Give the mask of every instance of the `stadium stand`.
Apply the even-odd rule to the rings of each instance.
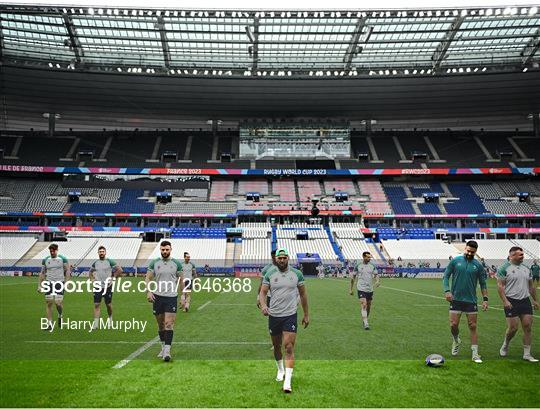
[[[94,247],[98,240],[97,238],[71,238],[66,241],[56,242],[59,247],[58,253],[66,257],[72,266],[78,266],[79,264]],[[25,262],[25,266],[41,266],[43,259],[50,255],[49,249],[46,247],[29,260]]]
[[[431,267],[435,267],[436,262],[440,262],[443,267],[449,263],[449,257],[455,257],[461,253],[452,245],[440,240],[383,240],[382,243],[384,248],[390,257],[395,261],[399,259],[403,260],[404,265],[410,261],[417,265],[421,262],[429,262]]]
[[[268,181],[259,179],[253,179],[251,180],[240,180],[238,183],[238,193],[243,195],[249,192],[256,192],[263,196],[268,195]]]
[[[222,180],[212,181],[210,193],[210,201],[225,201],[227,196],[234,194],[234,181],[226,180],[227,181]]]
[[[416,214],[411,204],[411,202],[406,200],[407,195],[403,187],[390,184],[383,184],[384,190],[391,204],[394,214]]]
[[[327,195],[332,195],[336,192],[347,192],[351,196],[356,194],[356,192],[353,181],[349,180],[324,180],[324,187]]]
[[[392,214],[392,209],[389,203],[383,188],[379,181],[372,180],[370,181],[358,181],[357,184],[361,195],[367,195],[369,200],[366,205],[365,210],[367,214]]]
[[[449,214],[481,214],[488,213],[482,202],[473,189],[470,184],[454,183],[448,183],[447,186],[453,197],[459,199],[445,204],[443,205]]]
[[[322,194],[321,186],[318,180],[305,180],[301,179],[297,181],[298,191],[298,195],[301,202],[307,202],[315,196],[320,197]]]
[[[10,235],[0,235],[0,267],[9,267],[15,265],[32,247],[37,241],[37,239],[33,237]]]
[[[98,237],[93,246],[83,259],[78,264],[78,268],[88,268],[98,258],[97,254],[99,246],[104,246],[107,250],[107,257],[116,261],[121,267],[133,267],[135,263],[143,238],[106,237]]]
[[[189,252],[193,262],[197,267],[201,267],[205,265],[220,267],[224,266],[226,251],[226,240],[224,235],[220,236],[217,234],[215,238],[196,238],[190,237],[166,239],[171,242],[172,250],[172,257],[183,260],[183,252]],[[160,248],[158,243],[150,255],[149,260],[160,257]]]
[[[294,180],[275,180],[272,184],[273,194],[279,197],[279,200],[283,202],[297,202],[295,182]]]
[[[147,202],[148,200],[141,199],[144,195],[144,191],[136,189],[132,190],[123,189],[116,201],[114,198],[118,192],[113,189],[101,189],[97,192],[102,195],[95,203],[93,200],[88,203],[78,202],[72,203],[69,209],[70,212],[81,213],[153,213],[154,207],[154,203]]]

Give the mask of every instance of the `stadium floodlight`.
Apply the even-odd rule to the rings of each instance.
[[[397,71],[396,70],[392,70],[392,74],[395,75],[397,75]]]
[[[60,64],[57,63],[56,66],[56,68],[61,68]]]
[[[501,9],[496,9],[495,11],[495,15],[500,15],[501,13]]]
[[[441,15],[441,11],[439,10],[437,10],[435,14],[436,14],[437,17],[440,17]]]
[[[534,6],[529,9],[529,15],[533,15],[537,14],[538,10],[538,7],[536,6]]]
[[[193,75],[197,75],[198,71],[197,69],[194,69],[192,72]]]
[[[261,71],[257,71],[257,76],[261,76],[262,75]]]
[[[467,67],[466,70],[467,73],[470,73],[471,72],[471,68],[469,67]]]
[[[404,72],[405,75],[409,75],[409,70],[407,69],[405,69]]]
[[[185,70],[183,71],[185,75],[189,75],[189,71],[187,69],[183,69]]]
[[[456,68],[452,68],[452,73],[457,73],[457,69]]]
[[[379,75],[384,75],[384,71],[383,70],[379,70]]]
[[[384,71],[385,75],[388,75],[386,76],[390,75],[390,71],[388,69]]]
[[[217,73],[216,69],[215,71],[214,69],[212,72],[212,75],[216,75]]]
[[[420,11],[418,15],[420,16],[418,17],[424,17],[424,12],[422,11]]]
[[[265,72],[264,70],[262,73],[262,76],[266,76],[267,74],[266,70]]]
[[[430,17],[432,17],[432,13],[433,14],[431,10],[428,10],[427,12],[427,16]]]
[[[68,9],[64,8],[62,10],[64,14],[67,14],[67,10]]]
[[[375,72],[370,70],[369,73],[370,77],[371,76],[375,74]]]
[[[432,72],[431,68],[430,70],[429,68],[426,72],[427,74],[431,74]]]
[[[328,71],[326,72],[327,76],[331,76],[332,75],[331,71]]]
[[[309,71],[309,76],[313,76],[313,71]]]
[[[208,70],[204,70],[204,75],[208,75],[209,71]]]
[[[103,9],[99,8],[101,9],[98,9],[98,14],[102,15],[103,13]]]
[[[114,15],[119,15],[119,10],[118,9],[114,9],[113,12]]]
[[[292,76],[292,72],[290,71],[288,71],[287,74],[288,76]]]
[[[287,18],[291,18],[292,14],[289,12],[286,13]]]
[[[198,17],[202,18],[204,15],[205,14],[201,11],[199,11],[198,16]]]
[[[339,74],[340,76],[344,76],[345,72],[343,71],[342,70]]]
[[[178,17],[178,13],[179,14],[177,10],[176,9],[173,13],[174,18],[175,17]]]
[[[247,71],[244,71],[244,76],[250,76],[251,74],[252,73],[248,70],[245,70]]]
[[[274,71],[270,71],[270,75],[269,73],[270,76],[274,76],[275,72],[274,74]]]
[[[121,67],[117,67],[117,71],[120,72],[122,72],[122,68]]]
[[[334,76],[338,76],[339,75],[338,71],[334,71]]]
[[[485,72],[487,69],[487,67],[483,67],[482,70],[482,72]]]
[[[424,75],[425,71],[423,68],[420,72],[421,75]]]
[[[221,70],[220,71],[219,69],[218,74],[220,77],[223,73],[223,71]]]
[[[450,15],[450,11],[448,10],[447,9],[444,13],[445,17],[448,17]]]
[[[528,68],[526,67],[524,67],[522,71],[523,73],[524,71],[524,73],[528,71]]]
[[[160,17],[161,15],[161,10],[157,10],[156,12],[156,16]]]
[[[464,71],[465,70],[461,67],[458,69],[459,73],[463,73]]]
[[[417,70],[415,68],[413,71],[413,75],[416,75],[417,74]]]
[[[493,15],[493,9],[489,8],[486,10],[486,16],[490,16]]]
[[[339,12],[340,11],[336,12],[336,17],[339,18],[341,17],[341,13]]]
[[[185,11],[181,11],[180,15],[181,13],[181,17],[185,17],[186,16],[186,12]]]
[[[176,72],[174,69],[170,69],[169,72],[169,73],[174,75]]]
[[[477,67],[475,67],[473,71],[474,72],[476,72],[480,69]]]
[[[468,12],[466,9],[465,9],[461,11],[461,17],[463,17],[467,16]]]
[[[50,63],[47,65],[51,68],[53,68],[53,65],[54,64]]]
[[[124,8],[123,13],[126,17],[127,16],[129,15],[129,10],[125,9]]]
[[[446,71],[447,74],[451,73],[451,69],[449,67]]]
[[[94,13],[94,9],[92,8],[88,8],[88,14],[93,15]]]

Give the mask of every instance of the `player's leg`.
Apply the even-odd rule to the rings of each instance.
[[[184,309],[185,312],[188,312],[190,307],[191,301],[191,291],[187,291],[185,294],[185,298]]]
[[[283,338],[282,333],[276,335],[272,335],[271,338],[273,348],[273,352],[276,363],[277,369],[276,381],[283,381],[285,374],[285,370],[283,358],[282,349]]]
[[[461,316],[461,312],[451,310],[449,314],[450,329],[453,339],[451,354],[455,357],[459,352],[461,341],[459,337],[459,325]],[[452,309],[452,304],[451,307]]]
[[[518,317],[508,316],[506,318],[507,326],[503,343],[500,349],[500,356],[504,357],[507,356],[509,343],[518,331],[519,319]]]
[[[105,304],[107,309],[108,317],[108,324],[111,325],[112,323],[113,308],[112,307],[112,299],[113,295],[112,290],[112,286],[108,287],[108,288],[104,297]]]
[[[62,282],[59,282],[55,283],[54,297],[56,308],[58,315],[58,328],[60,329],[62,324],[63,312],[63,297],[64,291],[63,287],[64,283]]]
[[[360,304],[361,314],[364,329],[369,330],[368,315],[367,297],[366,296],[364,292],[358,291],[358,295]]]
[[[477,312],[470,312],[466,314],[467,318],[471,341],[472,360],[476,363],[482,363],[481,359],[478,352],[478,344],[477,321]]]
[[[158,358],[163,358],[163,351],[165,338],[164,317],[164,310],[162,301],[162,297],[156,295],[155,300],[153,304],[153,313],[155,316],[158,328],[158,333],[160,340],[161,345],[161,349],[158,354]]]
[[[285,351],[285,376],[283,388],[283,392],[290,393],[292,390],[291,384],[294,365],[294,349],[296,338],[296,332],[283,331],[283,343]]]
[[[532,310],[531,306],[531,314],[524,314],[520,315],[521,322],[523,330],[523,347],[524,351],[523,355],[523,359],[527,360],[530,362],[538,362],[538,359],[535,359],[531,354],[532,329],[533,319]]]
[[[174,326],[176,318],[176,312],[164,312],[164,323],[163,321],[164,328],[164,339],[163,356],[163,360],[167,362],[171,360],[171,347],[173,338],[174,330]],[[178,303],[177,302],[175,297],[174,304]]]
[[[48,322],[48,326],[47,330],[51,331],[53,327],[52,326],[52,312],[54,300],[53,301],[52,296],[46,296],[46,314]]]

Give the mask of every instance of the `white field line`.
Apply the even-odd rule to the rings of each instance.
[[[207,301],[207,302],[197,308],[197,311],[199,311],[203,309],[211,303],[213,301]]]
[[[129,355],[124,359],[120,361],[115,365],[114,364],[113,369],[119,369],[123,367],[140,355],[149,348],[153,345],[159,341],[159,336],[156,336],[156,337],[147,342],[135,351]]]
[[[173,344],[178,345],[269,345],[269,342],[261,341],[173,341]],[[140,344],[145,341],[94,341],[90,340],[86,341],[79,341],[75,340],[69,341],[37,340],[33,341],[31,340],[26,341],[26,343],[47,344]],[[146,342],[145,346],[153,340]]]

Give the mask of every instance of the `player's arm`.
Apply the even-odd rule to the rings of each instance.
[[[350,287],[350,295],[353,295],[353,289],[355,285],[355,283],[357,279],[357,274],[354,270],[351,274]]]
[[[109,262],[112,268],[113,277],[115,278],[119,277],[123,274],[123,270],[122,268],[115,260],[109,259]]]
[[[300,300],[302,307],[304,315],[302,322],[302,323],[306,329],[309,324],[309,314],[308,305],[307,292],[305,286],[303,282],[301,282],[302,284],[297,286],[299,292]]]
[[[443,288],[445,295],[445,299],[449,302],[451,302],[453,298],[450,288],[450,284],[449,281],[454,271],[454,269],[453,260],[451,260],[445,270],[443,277]]]
[[[181,263],[179,261],[175,260],[176,266],[177,264],[177,269],[176,274],[178,278],[177,283],[177,293],[183,294],[185,285],[184,281],[184,277],[183,270]],[[193,274],[192,272],[193,276],[194,278],[194,272]]]
[[[42,283],[45,279],[46,275],[46,270],[45,261],[43,261],[43,264],[41,270],[39,274],[39,279],[37,291],[40,292],[41,292],[41,287]]]
[[[503,303],[505,309],[509,309],[512,308],[512,305],[507,298],[505,294],[506,276],[506,274],[505,265],[501,265],[497,270],[497,288],[498,294]]]
[[[529,286],[529,291],[530,295],[533,300],[533,305],[534,309],[539,309],[540,307],[537,297],[536,284],[535,286],[534,281],[531,273],[530,273],[528,282]]]
[[[260,289],[258,300],[262,314],[267,316],[268,314],[269,316],[269,310],[268,306],[266,302],[268,292],[270,287],[269,288],[269,283],[263,282],[263,283]]]
[[[148,302],[153,302],[155,301],[155,297],[153,293],[148,290],[148,286],[150,282],[154,280],[154,273],[153,269],[154,267],[154,263],[153,260],[147,270],[147,272],[145,276],[145,285],[147,289],[147,298]]]
[[[482,295],[483,297],[482,308],[485,312],[488,308],[488,300],[487,279],[487,274],[484,267],[480,264],[481,268],[478,273],[478,277]]]
[[[71,267],[67,258],[63,258],[63,265],[64,271],[65,281],[67,281],[71,279]]]
[[[192,262],[193,273],[192,274],[193,279],[199,278],[198,277],[198,275],[196,267]]]
[[[374,285],[375,287],[379,287],[381,282],[380,277],[377,270],[375,269],[374,273],[375,281]]]
[[[91,266],[89,270],[88,277],[89,275],[89,279],[92,283],[95,279],[94,273],[95,271],[95,261]]]

